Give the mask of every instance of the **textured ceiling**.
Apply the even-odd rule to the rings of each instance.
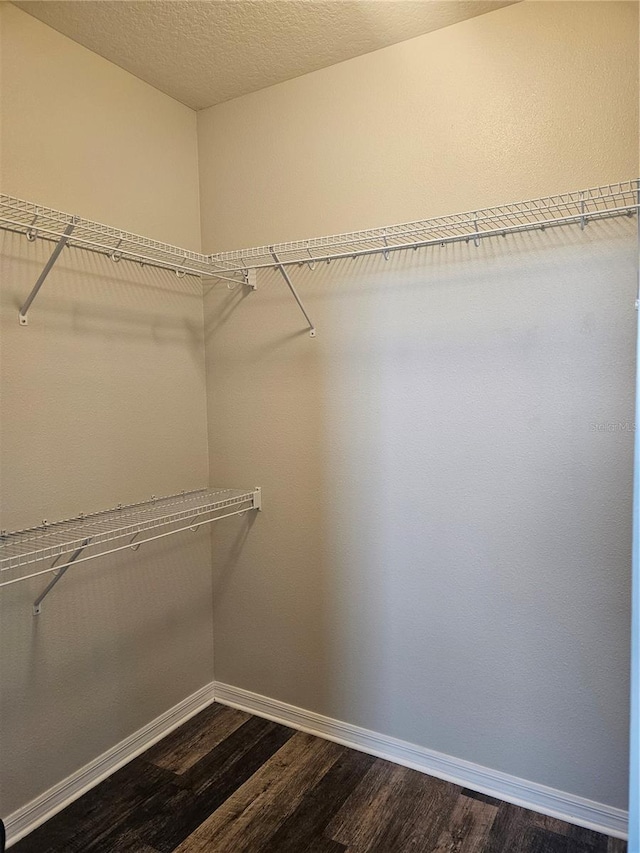
[[[14,4],[67,36],[194,109],[200,109],[511,4],[517,0],[331,0],[119,0],[62,0],[25,0]]]

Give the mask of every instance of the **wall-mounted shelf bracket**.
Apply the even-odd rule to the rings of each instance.
[[[81,546],[73,552],[66,565],[62,567],[59,571],[55,572],[53,578],[34,602],[33,607],[33,614],[38,615],[41,611],[41,606],[42,602],[55,586],[62,578],[66,572],[78,558],[89,543],[91,539],[86,539]],[[53,565],[60,559],[56,558]]]
[[[27,313],[33,301],[37,295],[45,280],[63,249],[66,245],[75,226],[75,222],[71,222],[66,227],[63,234],[58,241],[49,259],[45,265],[31,292],[19,310],[19,323],[24,326],[28,325],[28,320]]]
[[[279,270],[309,325],[310,337],[316,337],[316,329],[303,304],[286,270],[275,251],[271,248],[270,250],[276,266]]]
[[[257,290],[257,268],[250,268],[246,270],[245,277],[245,284],[254,291]]]

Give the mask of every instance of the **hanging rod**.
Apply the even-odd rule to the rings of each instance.
[[[199,526],[252,510],[261,510],[261,489],[257,487],[251,490],[227,489],[204,489],[186,492],[129,505],[120,505],[114,508],[53,523],[45,521],[40,526],[12,532],[0,531],[0,588],[32,578],[52,573],[56,575],[34,602],[33,612],[38,615],[43,600],[71,566],[126,549],[137,550],[142,544],[187,530],[197,530]],[[53,561],[45,568],[34,565],[43,561]]]

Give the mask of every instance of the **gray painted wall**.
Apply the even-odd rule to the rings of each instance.
[[[29,314],[29,327],[18,326],[17,308],[38,275],[51,248],[2,231],[0,235],[0,347],[2,374],[0,389],[0,497],[3,528],[11,530],[65,518],[208,484],[200,285],[166,272],[142,271],[76,250],[69,250],[51,274]],[[0,814],[5,817],[213,679],[210,543],[206,528],[87,563],[70,570],[44,603],[41,615],[33,617],[30,605],[48,581],[41,578],[0,589]]]
[[[66,248],[31,309],[29,327],[18,326],[17,314],[53,247],[0,231],[0,528],[11,530],[158,496],[207,485],[208,471],[202,296],[199,282]],[[182,534],[121,555],[88,562],[67,573],[34,619],[30,606],[47,582],[43,578],[0,589],[0,815],[4,817],[184,699],[213,678],[210,542],[205,529],[196,535]],[[2,3],[2,109],[0,183],[2,191],[179,244],[198,246],[198,200],[195,114],[7,3]]]
[[[313,341],[304,333],[304,320],[277,273],[260,274],[257,292],[246,295],[216,286],[205,299],[211,480],[263,485],[265,509],[248,534],[241,522],[214,530],[216,679],[613,806],[626,808],[632,433],[591,427],[632,421],[637,243],[630,220],[498,240],[477,248],[466,245],[292,271],[319,333]],[[198,115],[203,247],[206,251],[275,242],[405,221],[638,176],[638,3],[526,1],[208,109]]]
[[[260,273],[257,292],[246,295],[213,287],[206,299],[209,416],[212,478],[221,483],[258,483],[264,488],[264,510],[255,521],[238,521],[213,529],[215,669],[218,680],[543,784],[622,808],[626,807],[632,431],[600,432],[595,425],[630,423],[633,418],[634,301],[638,261],[633,223],[625,219],[578,228],[393,256],[294,271],[319,335],[313,340],[300,330],[304,323],[278,274]]]

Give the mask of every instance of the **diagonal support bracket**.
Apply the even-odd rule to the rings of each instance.
[[[60,254],[67,243],[71,234],[75,227],[75,221],[66,226],[65,230],[58,242],[29,295],[19,310],[19,321],[20,325],[26,326],[28,322],[27,312]]]
[[[43,600],[52,590],[55,586],[62,578],[66,572],[89,544],[91,539],[87,538],[83,543],[82,546],[75,550],[65,565],[60,570],[55,573],[55,577],[53,578],[34,602],[33,607],[33,614],[38,615],[41,611],[41,605]]]
[[[300,309],[306,318],[310,331],[310,337],[316,337],[316,329],[303,304],[284,266],[280,261],[275,251],[271,248],[271,254],[279,270],[296,301]]]

